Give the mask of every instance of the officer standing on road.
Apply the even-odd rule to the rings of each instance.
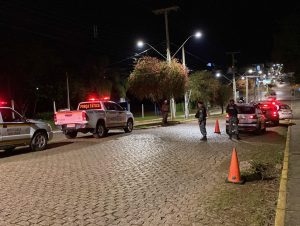
[[[198,118],[198,122],[200,129],[200,131],[203,137],[200,139],[203,141],[207,141],[206,123],[207,112],[203,102],[202,101],[198,101],[197,106],[198,104],[198,109],[196,113],[195,117]]]
[[[228,114],[229,118],[229,139],[232,139],[232,132],[234,129],[237,139],[240,140],[240,139],[238,131],[238,114],[237,105],[235,104],[233,99],[232,98],[229,102],[228,106],[227,104],[226,113]]]
[[[161,109],[163,120],[162,119],[163,124],[167,124],[167,120],[169,111],[169,107],[167,99],[166,101],[165,99],[162,105]]]

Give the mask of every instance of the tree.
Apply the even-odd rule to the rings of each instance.
[[[156,58],[152,57],[143,57],[137,63],[135,67],[128,80],[129,91],[140,100],[146,99],[150,99],[154,102],[159,102],[164,99],[167,99],[171,97],[177,98],[182,96],[186,88],[187,80],[187,72],[184,68],[182,64],[178,63],[178,60],[173,60],[169,65],[166,61],[162,61]]]
[[[224,111],[224,107],[228,101],[232,94],[232,91],[228,85],[222,84],[219,86],[218,93],[216,100],[216,103],[221,107],[222,113],[223,115]]]
[[[204,70],[206,71],[197,71],[191,74],[190,77],[189,82],[189,86],[192,92],[191,95],[191,100],[194,101],[201,100],[205,102],[206,104],[211,103],[215,103],[217,99],[219,90],[220,84],[218,80],[214,78],[213,74],[209,71]]]

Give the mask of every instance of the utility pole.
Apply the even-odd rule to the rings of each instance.
[[[184,118],[187,119],[189,118],[189,101],[191,93],[191,90],[187,91],[186,90],[184,97]],[[185,49],[183,45],[182,50],[182,63],[184,67],[184,69],[186,69],[185,54]]]
[[[166,38],[167,50],[167,60],[170,64],[171,60],[170,45],[169,31],[168,20],[168,13],[171,11],[176,11],[180,8],[177,6],[172,6],[174,7],[170,7],[156,10],[153,11],[154,14],[159,15],[164,14],[165,22]]]
[[[235,72],[235,54],[239,54],[241,52],[228,52],[225,54],[228,54],[232,56],[232,66],[233,82],[233,96],[235,101],[237,101],[236,88]]]
[[[166,48],[167,56],[167,61],[170,65],[171,61],[170,44],[169,32],[168,19],[168,13],[171,11],[176,11],[180,8],[177,6],[173,6],[171,7],[155,10],[153,12],[154,14],[159,15],[164,14],[165,22],[166,38],[167,50]],[[174,119],[175,117],[175,102],[173,96],[170,101],[171,107],[171,119]]]

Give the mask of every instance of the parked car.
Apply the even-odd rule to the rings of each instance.
[[[278,108],[279,119],[291,119],[293,118],[293,114],[291,108],[286,104],[282,104],[278,105],[279,110]]]
[[[254,132],[257,134],[261,134],[261,133],[266,131],[265,117],[262,112],[260,108],[255,105],[251,104],[237,104],[238,112],[238,120],[239,118],[238,129],[240,131],[247,131]],[[228,135],[229,131],[229,117],[227,114],[226,119],[226,132]]]
[[[71,139],[76,137],[78,132],[87,133],[92,133],[95,138],[105,137],[110,129],[116,129],[114,128],[123,129],[127,133],[132,132],[134,123],[134,118],[132,113],[123,108],[118,104],[112,101],[104,100],[93,100],[88,101],[79,103],[77,110],[73,111],[68,110],[60,111],[56,112],[54,116],[54,121],[56,126],[65,134],[66,138]]]
[[[33,151],[40,151],[45,149],[48,141],[52,139],[53,135],[52,129],[50,125],[42,121],[31,120],[23,118],[20,114],[9,107],[0,107],[0,149],[9,151],[13,149],[18,146],[24,146],[29,145]]]
[[[264,115],[266,119],[266,124],[271,125],[278,126],[279,124],[279,117],[277,105],[277,102],[273,100],[274,101],[270,101],[260,102],[256,105],[260,108]]]

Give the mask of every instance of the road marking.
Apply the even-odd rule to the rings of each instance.
[[[288,170],[289,150],[290,138],[291,130],[291,126],[289,126],[288,129],[286,141],[286,143],[284,155],[283,165],[280,183],[278,199],[276,213],[275,222],[275,226],[284,226],[285,221],[286,201],[286,196],[287,192],[286,190],[287,184]],[[291,119],[290,122],[291,124]]]

